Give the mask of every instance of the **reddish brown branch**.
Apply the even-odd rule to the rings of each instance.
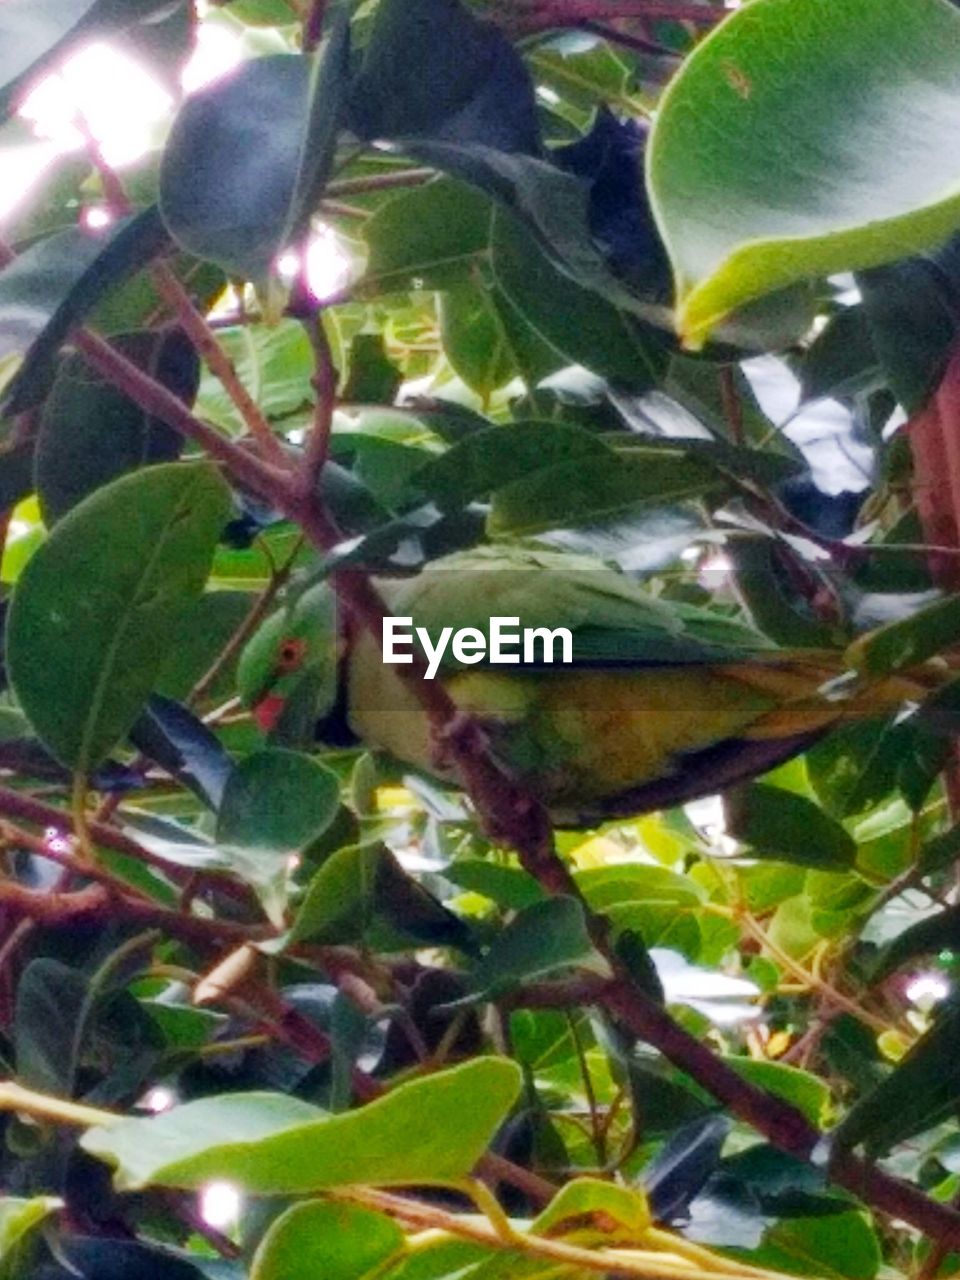
[[[533,0],[517,13],[511,10],[508,20],[512,29],[528,33],[533,33],[559,27],[577,26],[585,21],[596,20],[608,23],[628,18],[690,22],[698,25],[711,26],[729,15],[729,11],[721,7],[685,2],[681,0]]]

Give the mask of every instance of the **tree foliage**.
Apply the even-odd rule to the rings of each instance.
[[[113,169],[89,123],[7,219],[0,248],[0,492],[4,649],[0,718],[0,1280],[225,1280],[672,1277],[951,1275],[960,1254],[960,1007],[951,982],[960,941],[956,656],[960,616],[958,10],[945,0],[752,0],[731,12],[710,0],[176,0],[7,0],[0,8],[0,157],[22,137],[26,93],[90,41],[108,42],[171,92],[161,137],[132,167]],[[470,667],[430,682],[416,663],[385,685],[375,649],[394,602],[439,631],[449,588],[457,623],[481,635],[495,612],[574,630],[575,670],[470,684]],[[238,43],[239,66],[187,96],[179,83],[198,38],[212,32]],[[366,652],[371,715],[344,706]],[[238,1194],[236,1218],[216,1222],[211,1199],[225,1184]],[[652,672],[654,698],[631,723],[631,702]],[[552,703],[530,693],[542,680],[570,681]]]

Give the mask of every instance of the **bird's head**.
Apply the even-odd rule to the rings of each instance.
[[[339,668],[343,650],[333,592],[324,582],[300,591],[266,619],[245,647],[238,666],[237,687],[243,705],[250,708],[260,729],[272,735],[295,725],[297,736],[308,738],[314,724],[334,708],[338,698]]]

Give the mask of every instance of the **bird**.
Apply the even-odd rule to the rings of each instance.
[[[447,647],[437,673],[460,715],[479,727],[499,768],[549,810],[558,825],[583,828],[685,803],[757,777],[805,750],[830,729],[853,720],[890,715],[907,703],[921,702],[943,678],[927,667],[869,680],[850,669],[843,649],[781,649],[747,623],[714,610],[660,598],[630,576],[594,556],[536,545],[492,544],[436,559],[411,578],[375,580],[390,616],[424,629],[434,650],[444,628],[472,629],[489,639],[492,617],[519,619],[521,628],[566,628],[571,635],[570,663],[545,662],[542,646],[532,661],[508,665],[456,661]],[[410,679],[382,658],[380,636],[336,625],[332,589],[322,581],[306,589],[271,616],[247,645],[238,667],[238,694],[265,732],[317,718],[317,736],[329,745],[362,744],[442,781],[456,780]]]

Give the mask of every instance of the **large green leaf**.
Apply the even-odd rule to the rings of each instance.
[[[312,880],[295,919],[287,943],[306,941],[325,944],[354,943],[402,945],[415,941],[428,945],[452,945],[467,951],[474,949],[470,927],[441,903],[401,867],[394,854],[380,843],[344,847],[330,856]]]
[[[488,256],[492,204],[482,192],[466,184],[448,179],[439,179],[400,195],[382,205],[363,226],[363,238],[368,248],[366,272],[360,286],[363,291],[376,294],[415,289],[440,289],[461,281],[472,265]]]
[[[89,1130],[81,1142],[87,1151],[114,1166],[117,1189],[132,1190],[152,1185],[195,1188],[212,1178],[226,1178],[257,1194],[297,1195],[349,1184],[383,1185],[454,1181],[469,1174],[517,1098],[521,1081],[520,1067],[506,1058],[480,1057],[468,1063],[399,1085],[386,1096],[356,1111],[332,1116],[296,1098],[264,1093],[222,1095],[188,1103],[151,1119],[132,1118]]]
[[[313,1201],[295,1205],[273,1223],[257,1249],[251,1268],[250,1280],[292,1280],[293,1276],[317,1274],[327,1280],[360,1280],[375,1269],[379,1270],[404,1248],[405,1238],[399,1226],[384,1215],[351,1205]]]
[[[172,237],[185,249],[244,277],[259,279],[268,274],[278,252],[303,230],[325,184],[333,157],[346,78],[349,44],[344,10],[318,58],[281,54],[249,61],[231,76],[188,98],[176,119],[163,158],[160,181],[161,212]]]
[[[40,738],[63,763],[84,773],[94,769],[131,728],[176,641],[186,608],[199,596],[206,580],[219,534],[230,513],[229,493],[218,472],[206,464],[165,464],[128,475],[93,494],[65,517],[28,564],[17,586],[8,623],[7,658],[16,695]]]
[[[742,7],[708,37],[688,59],[661,101],[648,150],[648,180],[654,208],[675,272],[679,328],[690,345],[699,345],[730,312],[751,300],[801,280],[888,262],[941,242],[960,224],[960,159],[955,142],[960,122],[960,87],[956,74],[956,51],[960,37],[960,12],[943,0],[760,0]]]
[[[717,496],[730,492],[730,483],[710,466],[684,453],[680,447],[664,449],[655,444],[630,450],[629,454],[585,457],[536,470],[529,475],[507,483],[495,493],[489,523],[490,531],[498,536],[528,534],[556,528],[574,528],[653,505],[664,505],[685,498]]]
[[[493,268],[499,284],[524,319],[542,339],[573,362],[583,364],[594,373],[636,393],[651,388],[665,369],[668,352],[668,336],[619,308],[598,293],[579,284],[556,268],[521,221],[506,210],[499,209],[494,217],[492,235]]]

